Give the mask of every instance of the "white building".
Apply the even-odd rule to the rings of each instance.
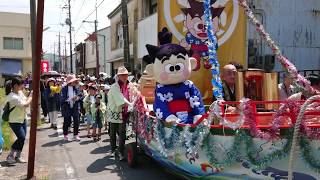
[[[0,70],[0,74],[5,75],[21,74],[23,75],[29,72],[31,72],[32,68],[32,60],[31,39],[31,35],[30,14],[13,13],[5,12],[0,12]]]
[[[99,56],[99,72],[104,72],[110,75],[111,75],[110,69],[111,71],[110,63],[107,62],[107,58],[108,60],[110,55],[111,50],[110,31],[110,27],[106,27],[106,28],[101,29],[97,32]],[[85,52],[85,70],[86,74],[95,75],[96,73],[97,62],[96,61],[96,37],[94,33],[93,33],[86,39],[85,40]]]
[[[100,72],[104,72],[110,75],[111,75],[111,67],[110,63],[107,62],[107,60],[111,53],[111,41],[110,34],[111,30],[110,26],[99,30],[98,31],[98,37],[97,35],[98,40],[99,54],[99,58]]]

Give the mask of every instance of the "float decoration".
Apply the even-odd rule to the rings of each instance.
[[[204,11],[205,19],[205,23],[208,36],[208,40],[207,44],[209,53],[209,62],[212,67],[211,68],[212,78],[213,94],[216,98],[218,100],[222,100],[223,98],[223,90],[222,83],[220,77],[220,66],[218,61],[216,49],[217,45],[217,37],[214,35],[213,30],[212,16],[211,9],[211,0],[205,0],[203,4],[204,5],[205,13]]]

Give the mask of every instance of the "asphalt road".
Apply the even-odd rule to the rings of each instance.
[[[105,179],[120,180],[143,180],[141,179],[150,180],[174,180],[179,178],[172,175],[161,167],[154,161],[147,157],[141,156],[139,159],[139,165],[136,169],[129,168],[126,162],[121,162],[113,157],[108,156],[107,153],[110,149],[109,137],[107,134],[103,134],[101,142],[94,142],[93,140],[86,137],[85,127],[82,125],[80,133],[81,141],[79,142],[74,141],[66,142],[63,140],[62,129],[62,120],[60,117],[59,121],[58,130],[51,129],[46,125],[42,126],[38,131],[36,163],[36,167],[40,168],[46,172],[48,179],[66,180],[77,179],[83,180],[88,179],[93,180],[97,179],[98,180]]]

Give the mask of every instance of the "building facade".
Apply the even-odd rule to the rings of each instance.
[[[311,0],[307,2],[296,0],[267,0],[269,1],[251,0],[250,4],[256,17],[260,20],[267,31],[278,45],[283,53],[290,61],[294,63],[298,70],[320,70],[320,11],[320,1],[316,0]],[[251,25],[248,25],[247,33],[248,39],[248,52],[247,56],[248,62],[248,67],[260,68],[273,71],[282,71],[281,65],[275,60],[271,50],[261,39],[255,27]]]
[[[86,49],[86,45],[85,43],[82,43],[78,44],[75,48],[75,56],[76,60],[75,58],[76,64],[76,73],[78,74],[85,73],[85,65]]]
[[[124,44],[123,33],[121,19],[121,4],[109,14],[108,17],[110,19],[111,25],[110,37],[111,43],[111,50],[110,55],[107,60],[107,62],[111,64],[111,74],[113,75],[115,74],[118,67],[121,66],[125,65],[124,60],[123,50]],[[136,59],[134,56],[136,51],[137,39],[136,37],[137,27],[138,11],[137,0],[129,0],[127,6],[128,17],[129,39],[130,60],[135,62],[136,64]],[[129,71],[131,71],[130,68]]]
[[[18,74],[23,75],[27,73],[32,71],[32,59],[31,40],[31,36],[30,15],[28,14],[2,12],[1,12],[0,13],[0,73],[2,75],[16,75]]]
[[[108,74],[109,75],[111,75],[111,67],[110,63],[107,62],[107,60],[111,53],[111,38],[110,36],[111,28],[110,26],[99,30],[98,31],[97,36],[98,40],[99,56],[99,58],[100,72],[104,72]]]

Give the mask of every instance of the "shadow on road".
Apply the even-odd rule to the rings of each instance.
[[[83,145],[87,145],[91,143],[94,143],[93,139],[88,139],[90,140],[82,141],[78,144]]]
[[[65,144],[72,142],[70,141],[66,141],[62,139],[59,140],[50,142],[42,145],[42,147],[50,147],[57,146],[57,145],[61,146]]]
[[[58,137],[58,133],[56,132],[47,136],[51,138]]]
[[[111,146],[110,145],[106,145],[108,146],[99,147],[90,152],[92,154],[104,154],[110,151],[111,150]]]
[[[97,173],[108,170],[111,171],[117,171],[119,165],[121,166],[125,166],[126,164],[122,162],[121,163],[110,157],[107,156],[101,159],[98,159],[87,168],[87,172],[92,173]],[[112,166],[115,165],[118,167],[116,168],[109,168],[106,166]]]

